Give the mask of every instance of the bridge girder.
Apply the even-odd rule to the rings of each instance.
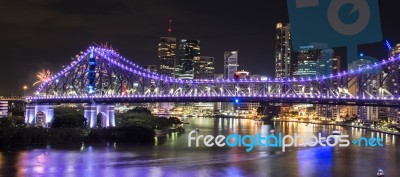
[[[385,88],[386,78],[382,73],[382,68],[391,65],[398,65],[399,58],[391,58],[386,61],[366,66],[358,69],[327,76],[318,76],[311,78],[273,79],[260,80],[262,79],[213,80],[207,79],[183,80],[157,74],[143,68],[122,57],[112,49],[90,47],[86,52],[82,52],[72,63],[40,86],[34,96],[26,98],[30,102],[48,102],[52,103],[71,102],[150,102],[175,101],[179,102],[202,101],[230,101],[234,98],[240,98],[246,101],[262,102],[266,101],[273,102],[283,102],[322,104],[330,104],[365,105],[397,106],[400,100],[399,95],[388,92]],[[95,77],[95,91],[92,95],[88,93],[88,75],[90,54],[93,54],[96,60]]]

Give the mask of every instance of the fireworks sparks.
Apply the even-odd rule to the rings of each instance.
[[[98,47],[104,48],[107,49],[114,50],[114,52],[115,52],[119,51],[117,49],[113,49],[112,45],[107,42],[105,44],[101,43],[100,45],[94,42],[92,43],[94,44]]]
[[[38,84],[41,84],[45,82],[49,81],[52,76],[52,75],[50,71],[51,70],[47,70],[43,69],[42,71],[38,72],[36,76],[37,80],[33,85],[34,86]]]

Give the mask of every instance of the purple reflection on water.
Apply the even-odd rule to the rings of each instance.
[[[57,177],[66,176],[115,176],[119,177],[132,176],[227,176],[231,177],[238,176],[271,176],[275,177],[300,176],[355,176],[360,177],[373,176],[378,168],[383,168],[386,174],[394,176],[399,173],[400,157],[399,138],[391,135],[383,136],[386,145],[382,148],[361,148],[357,147],[343,148],[291,148],[283,154],[279,148],[271,148],[255,147],[252,152],[246,153],[244,148],[216,147],[210,148],[203,146],[188,148],[187,133],[181,134],[173,133],[158,139],[158,145],[152,146],[126,145],[116,144],[87,146],[76,145],[21,151],[16,150],[0,152],[0,176],[53,176]],[[324,136],[337,129],[354,138],[376,136],[376,133],[355,129],[332,126],[308,125],[292,123],[276,123],[272,125],[267,125],[250,120],[236,119],[186,118],[185,122],[191,122],[184,127],[188,131],[199,128],[203,135],[209,134],[214,136],[219,134],[228,135],[233,133],[246,134],[254,134],[259,132],[264,135],[272,129],[283,134],[304,133],[313,133],[322,132]]]

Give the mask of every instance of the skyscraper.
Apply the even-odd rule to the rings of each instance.
[[[224,56],[224,78],[227,79],[232,79],[234,78],[234,74],[237,72],[238,68],[238,51],[225,51]]]
[[[297,66],[296,70],[293,70],[293,75],[297,76],[298,77],[307,77],[316,76],[318,73],[318,59],[320,55],[320,50],[315,50],[313,45],[309,45],[311,46],[302,46],[300,47],[301,51],[297,52]]]
[[[369,93],[373,95],[378,94],[382,86],[380,82],[382,76],[376,74],[381,73],[381,69],[375,69],[371,71],[371,75],[368,73],[364,73],[358,77],[351,79],[349,83],[349,92],[351,95],[358,96],[360,95],[360,90],[362,89]],[[357,113],[360,119],[364,121],[368,121],[377,120],[379,116],[379,108],[377,107],[357,106]],[[358,59],[359,60],[354,61],[350,64],[348,66],[349,71],[358,69],[365,66],[378,62],[375,58],[371,57],[365,56],[361,54]],[[362,81],[368,78],[368,82],[364,82]]]
[[[393,94],[398,94],[400,89],[400,85],[397,83],[400,83],[400,66],[396,65],[396,62],[395,64],[389,65],[388,68],[389,71],[388,72],[389,76],[387,86],[388,90]],[[389,50],[388,58],[393,57],[394,57],[400,54],[400,44],[397,44],[397,45]]]
[[[399,93],[400,89],[400,84],[399,86],[400,80],[400,67],[395,61],[395,63],[388,66],[388,78],[385,80],[387,80],[386,85],[387,90],[394,95],[396,95]],[[389,108],[389,114],[388,116],[390,121],[400,121],[399,112],[400,110],[397,108]],[[400,54],[400,44],[397,44],[397,45],[389,50],[389,55],[388,53],[389,58],[392,57],[394,57]]]
[[[176,77],[176,39],[175,37],[171,37],[172,29],[172,21],[170,18],[169,22],[168,27],[167,33],[168,31],[168,37],[161,37],[158,46],[158,54],[160,62],[159,64],[158,73],[164,75],[172,77]],[[162,112],[164,112],[173,108],[175,104],[173,103],[159,103],[158,105],[158,109]],[[155,68],[150,66],[146,69],[153,70]],[[151,107],[151,104],[147,106]]]
[[[287,78],[291,76],[292,74],[292,66],[291,68],[292,60],[292,52],[291,39],[290,28],[290,24],[277,23],[276,28],[276,41],[275,62],[275,77],[278,78]]]
[[[194,57],[194,79],[214,79],[214,57],[202,56],[198,56]]]
[[[176,38],[172,37],[162,37],[160,38],[160,42],[158,45],[158,54],[160,62],[159,68],[159,72],[160,74],[174,77],[175,73],[175,64],[176,52],[175,54],[176,48]]]
[[[194,68],[193,63],[194,57],[199,56],[200,56],[200,42],[199,40],[187,39],[183,39],[181,40],[180,41],[179,48],[180,54],[179,61],[178,78],[183,79],[193,79],[194,77]]]
[[[318,60],[319,66],[318,71],[318,75],[328,75],[333,74],[333,60],[334,50],[332,49],[325,49],[321,51],[320,57]]]
[[[400,54],[400,44],[396,44],[396,46],[392,48],[389,49],[389,57],[394,57]]]
[[[234,79],[235,74],[238,70],[238,52],[237,50],[235,51],[225,51],[224,54],[224,73],[223,75],[224,79]],[[234,104],[232,103],[223,103],[222,102],[221,107],[222,110],[230,112],[234,110]]]
[[[333,56],[334,52],[332,49],[325,49],[321,51],[321,53],[320,58],[318,62],[319,64],[319,68],[318,75],[323,75],[327,76],[333,74],[338,74],[341,70],[341,57],[339,56]],[[339,119],[340,117],[340,111],[341,109],[339,105],[334,106],[332,105],[318,105],[316,107],[319,114],[319,115],[323,115],[325,117],[333,119]],[[331,84],[335,86],[336,87],[340,87],[340,82],[337,80],[332,80]],[[342,110],[346,110],[355,109],[355,108],[346,107],[348,108]]]
[[[194,63],[194,79],[214,79],[214,57],[204,56],[195,56],[193,61]],[[195,111],[197,111],[198,115],[210,115],[214,113],[214,109],[218,104],[216,103],[204,102],[199,102],[194,104]]]
[[[335,74],[333,75],[337,74],[342,71],[341,64],[342,60],[341,62],[341,57],[339,56],[334,56],[332,59],[332,74]]]

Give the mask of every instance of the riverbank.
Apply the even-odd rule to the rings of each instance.
[[[175,132],[180,133],[184,133],[185,131],[185,129],[180,126],[179,127],[169,128],[159,130],[155,130],[155,134],[157,137],[162,136],[164,136],[170,133],[174,133]]]
[[[288,122],[301,123],[305,123],[321,125],[331,125],[347,127],[358,128],[369,130],[375,132],[383,133],[387,134],[400,136],[400,133],[398,132],[394,132],[386,131],[369,127],[356,125],[342,123],[330,122],[326,122],[318,121],[320,122],[314,121],[304,121],[286,120],[279,120],[275,119],[272,121],[277,122]]]

